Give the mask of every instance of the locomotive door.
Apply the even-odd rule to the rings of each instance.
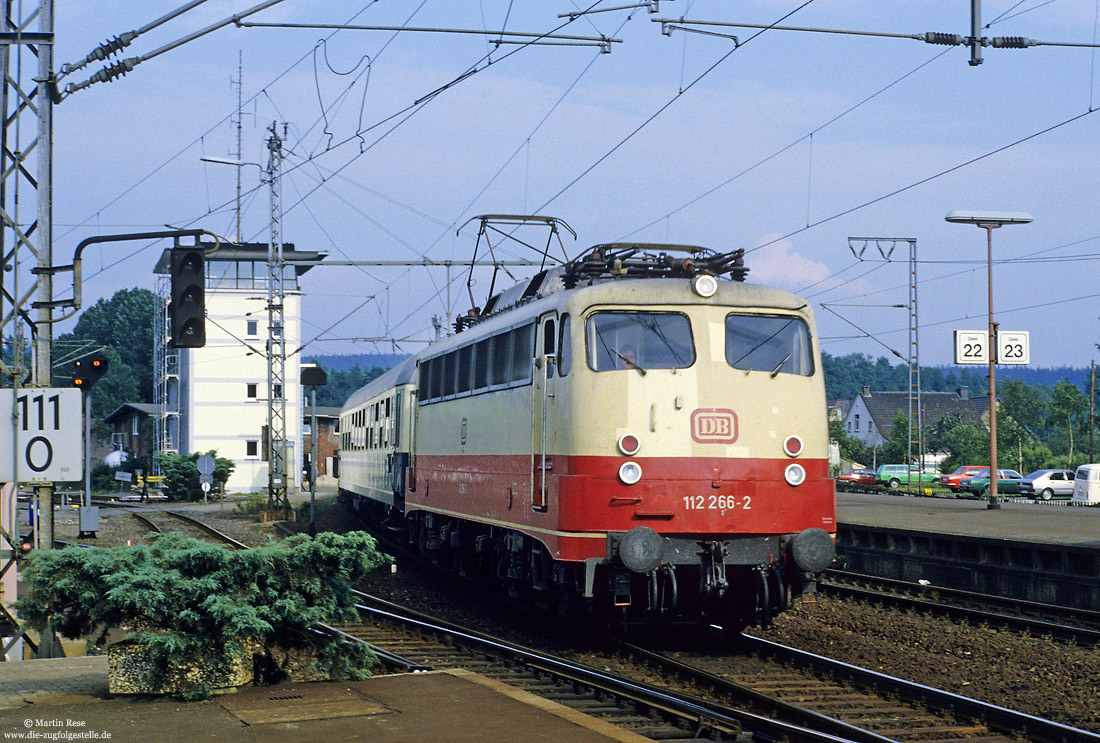
[[[537,328],[533,369],[532,444],[532,457],[531,504],[535,511],[546,511],[552,471],[552,462],[548,450],[551,445],[553,427],[551,410],[556,377],[556,313],[549,313],[540,317]]]

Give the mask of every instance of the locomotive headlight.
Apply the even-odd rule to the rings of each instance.
[[[806,477],[806,473],[803,467],[798,464],[791,464],[786,467],[784,474],[784,478],[789,485],[797,487],[805,481]]]
[[[628,461],[622,464],[619,469],[618,474],[620,481],[627,485],[631,485],[635,484],[641,479],[642,475],[641,467],[637,463]]]
[[[692,279],[692,288],[698,295],[704,298],[711,298],[717,291],[718,287],[718,283],[715,277],[708,274],[699,274]]]
[[[640,440],[634,435],[629,433],[621,435],[617,442],[617,446],[620,452],[627,456],[633,456],[637,454],[640,449]]]
[[[786,437],[783,443],[784,452],[791,457],[796,457],[800,455],[804,448],[804,444],[801,438],[796,435],[791,435]]]

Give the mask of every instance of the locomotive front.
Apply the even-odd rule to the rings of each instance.
[[[566,293],[556,318],[559,337],[536,384],[536,406],[542,410],[541,438],[534,451],[545,502],[554,506],[558,535],[551,548],[560,564],[572,566],[574,583],[589,600],[619,607],[625,620],[700,618],[735,629],[748,624],[764,624],[793,597],[812,589],[815,575],[833,562],[835,526],[834,484],[828,473],[828,444],[824,384],[811,309],[803,299],[785,292],[738,282],[718,281],[703,272],[692,276],[630,278],[590,282]],[[602,540],[571,538],[585,532]]]

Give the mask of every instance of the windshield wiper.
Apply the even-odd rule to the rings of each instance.
[[[792,357],[793,351],[786,355],[772,371],[771,374],[771,378],[775,378],[780,372],[782,368],[787,362]]]
[[[623,354],[616,349],[612,348],[611,351],[630,367],[636,369],[643,377],[648,372],[634,361]]]

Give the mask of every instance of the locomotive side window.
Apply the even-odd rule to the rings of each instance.
[[[456,368],[457,352],[449,352],[443,358],[444,362],[443,373],[443,387],[441,392],[443,396],[448,396],[454,394],[455,390],[456,376]]]
[[[782,373],[806,376],[813,375],[809,330],[802,318],[790,317],[730,314],[726,319],[726,360],[734,368],[749,371],[765,371],[775,375]]]
[[[483,389],[489,386],[489,374],[491,354],[491,348],[492,338],[488,338],[480,341],[476,344],[474,378],[474,389]]]
[[[571,334],[571,318],[567,313],[561,316],[558,358],[558,369],[561,376],[568,375],[571,367],[572,357]]]
[[[472,365],[475,346],[466,346],[458,350],[457,388],[456,393],[470,392],[472,383],[473,371]]]
[[[529,324],[514,329],[510,333],[513,337],[511,359],[511,372],[509,381],[530,381],[532,377],[532,364],[534,348],[534,324]]]
[[[454,397],[486,392],[503,385],[511,386],[531,382],[535,332],[535,325],[532,323],[497,334],[433,358],[421,361],[419,367],[420,405]],[[380,415],[391,415],[388,408],[380,408]]]
[[[556,355],[555,321],[552,317],[544,320],[542,326],[543,330],[542,349],[541,354],[543,357]],[[546,369],[547,377],[553,377],[555,372],[554,367],[554,363],[548,363]]]
[[[443,359],[439,357],[429,360],[431,385],[430,388],[430,399],[439,399],[443,393]]]
[[[511,369],[510,361],[511,355],[512,332],[497,335],[493,339],[493,354],[491,364],[491,385],[497,385],[510,381]]]
[[[677,313],[639,312],[596,312],[588,318],[586,328],[588,366],[598,372],[611,370],[636,369],[643,372],[649,369],[687,368],[694,364],[695,352],[690,322],[686,315]]]

